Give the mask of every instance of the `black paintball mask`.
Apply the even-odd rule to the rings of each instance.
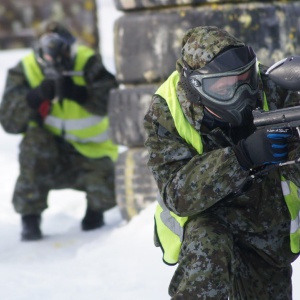
[[[38,42],[37,52],[36,54],[37,60],[42,69],[44,74],[47,79],[57,79],[57,77],[61,76],[62,72],[71,68],[71,43],[66,39],[62,36],[56,33],[50,32],[52,33],[47,33],[41,36]]]
[[[256,55],[251,47],[247,46],[231,48],[223,52],[202,68],[192,71],[184,60],[183,74],[189,84],[193,90],[194,94],[197,95],[198,102],[208,109],[215,117],[221,121],[226,122],[232,127],[244,126],[252,122],[252,110],[256,108],[257,97],[258,93],[258,67]]]

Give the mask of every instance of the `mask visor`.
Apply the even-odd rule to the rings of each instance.
[[[221,76],[214,76],[206,77],[202,78],[202,88],[204,93],[218,100],[225,101],[229,100],[233,98],[235,93],[238,89],[240,87],[244,85],[248,85],[252,90],[256,90],[258,86],[258,79],[256,66],[255,62],[251,62],[252,66],[243,72],[243,71],[238,72],[235,74],[218,74]]]

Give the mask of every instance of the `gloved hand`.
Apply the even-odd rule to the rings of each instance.
[[[87,88],[84,86],[80,86],[75,84],[72,79],[68,76],[66,76],[65,78],[64,76],[63,87],[63,95],[64,97],[77,102],[80,104],[84,103],[87,100],[88,96]]]
[[[34,109],[38,109],[42,102],[46,100],[51,100],[54,98],[55,94],[54,82],[53,80],[49,80],[45,79],[39,86],[35,88],[30,90],[27,95],[26,100],[29,106]]]
[[[29,106],[33,109],[38,110],[38,111],[42,117],[44,119],[49,112],[50,108],[50,101],[54,98],[55,94],[54,81],[52,80],[48,80],[46,79],[37,87],[29,91],[26,97],[26,100]]]
[[[292,131],[288,128],[279,128],[277,129],[260,129],[256,131],[247,138],[240,141],[233,149],[240,164],[243,168],[248,169],[268,164],[277,164],[283,162],[287,160],[288,152],[288,143],[287,139],[292,136]]]

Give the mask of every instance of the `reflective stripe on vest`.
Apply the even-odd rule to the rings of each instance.
[[[169,265],[175,265],[178,261],[182,241],[184,233],[184,225],[188,219],[188,217],[180,217],[178,216],[167,208],[159,195],[158,203],[155,214],[155,218],[156,234],[163,252],[163,261]],[[165,83],[162,84],[155,94],[157,94],[166,100],[170,111],[174,121],[175,126],[180,136],[192,146],[193,146],[200,155],[203,151],[203,146],[200,135],[190,124],[185,117],[182,110],[176,94],[176,89],[179,78],[179,74],[176,70],[170,76]]]
[[[287,181],[282,175],[281,177],[281,184],[284,197],[291,217],[290,232],[290,247],[292,252],[295,253],[299,253],[300,249],[300,191],[298,187],[292,182],[291,181]]]
[[[155,226],[157,237],[163,252],[163,260],[166,264],[170,265],[174,265],[178,262],[178,258],[184,234],[184,226],[188,218],[186,217],[180,217],[175,214],[169,210],[165,205],[160,195],[158,195],[158,202],[155,213]]]
[[[103,117],[94,115],[90,113],[76,102],[65,98],[62,102],[53,101],[51,105],[51,112],[44,120],[44,127],[49,131],[55,135],[62,136],[71,144],[75,147],[75,149],[83,155],[92,158],[109,157],[115,162],[118,156],[118,147],[110,140],[108,131],[109,127],[109,120],[107,116]],[[24,71],[29,83],[32,88],[39,86],[44,79],[41,69],[36,61],[34,51],[22,60]],[[75,59],[74,71],[82,71],[89,58],[94,54],[93,50],[84,46],[79,46]],[[85,81],[83,76],[71,76],[72,80],[78,85],[85,86]]]
[[[103,142],[109,139],[109,135],[107,130],[100,134],[94,136],[88,137],[83,136],[79,137],[68,132],[79,130],[83,130],[86,128],[94,126],[100,124],[104,119],[105,121],[108,119],[107,117],[93,116],[88,117],[84,119],[76,120],[63,120],[59,118],[50,115],[46,117],[44,123],[50,128],[51,126],[51,131],[55,131],[55,127],[60,131],[63,127],[66,133],[64,135],[65,139],[76,142],[85,143],[91,142],[98,143]]]

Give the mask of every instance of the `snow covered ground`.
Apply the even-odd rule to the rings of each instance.
[[[82,232],[79,225],[85,209],[85,201],[83,193],[70,190],[52,191],[49,198],[49,207],[43,215],[42,229],[46,237],[42,241],[25,243],[20,241],[20,223],[19,216],[12,210],[11,199],[14,185],[18,172],[18,164],[17,159],[20,136],[6,134],[0,127],[0,164],[1,168],[0,177],[1,186],[0,196],[0,300],[83,300],[87,299],[96,300],[131,300],[135,299],[144,300],[165,300],[169,299],[167,292],[168,285],[175,268],[164,265],[161,259],[161,251],[153,246],[152,240],[154,204],[145,210],[128,223],[123,221],[116,207],[105,213],[106,226],[102,229],[91,232]],[[7,68],[15,64],[29,50],[13,50],[11,51],[0,51],[0,97],[3,90]],[[112,45],[112,39],[107,30],[103,33],[102,40],[107,39],[107,43],[102,43],[102,53],[108,69],[114,72]],[[117,16],[111,0],[101,0],[103,23],[108,18],[106,25],[112,26],[112,16]],[[294,265],[294,300],[300,299],[300,288],[298,284],[300,277],[300,266],[298,260]]]

